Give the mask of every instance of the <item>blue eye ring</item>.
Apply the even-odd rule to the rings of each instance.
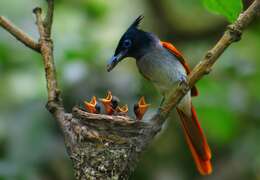
[[[126,39],[125,41],[124,39],[123,46],[124,48],[128,48],[132,45],[132,41],[128,39]]]

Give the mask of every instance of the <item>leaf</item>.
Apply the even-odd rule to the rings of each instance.
[[[241,0],[203,0],[203,3],[207,10],[208,9],[210,12],[223,15],[229,20],[227,21],[233,22],[236,20],[242,10],[243,7],[242,2]]]

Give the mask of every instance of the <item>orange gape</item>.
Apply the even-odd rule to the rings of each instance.
[[[181,109],[177,108],[177,111],[180,117],[182,126],[183,127],[186,140],[192,155],[198,170],[202,175],[207,175],[211,173],[212,172],[211,157],[211,152],[209,147],[205,136],[200,126],[194,107],[192,105],[191,110],[191,117],[187,116]],[[180,52],[171,43],[165,42],[161,42],[161,45],[165,48],[170,52],[178,59],[185,69],[188,75],[191,71],[188,65]],[[196,96],[198,95],[198,91],[196,87],[194,86],[191,90],[191,94],[192,96]]]
[[[134,105],[134,112],[136,116],[137,120],[141,120],[143,117],[145,113],[148,109],[150,105],[151,104],[147,104],[143,95],[139,100],[137,104]]]
[[[93,96],[90,102],[85,101],[84,103],[85,107],[89,113],[99,113],[98,109],[96,108],[97,104],[97,101],[95,96]]]
[[[105,108],[105,110],[108,115],[112,115],[114,112],[114,110],[112,106],[112,99],[113,97],[111,91],[108,91],[108,93],[106,97],[105,98],[101,98],[100,100],[103,104]]]

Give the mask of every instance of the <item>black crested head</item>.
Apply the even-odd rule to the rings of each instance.
[[[132,57],[138,60],[149,51],[149,48],[156,45],[159,41],[159,39],[154,35],[152,33],[146,32],[138,28],[141,22],[141,20],[145,17],[141,15],[131,24],[127,30],[120,39],[116,49],[114,55],[109,62],[107,66],[107,70],[110,71],[122,60],[127,57]]]
[[[144,30],[139,29],[139,26],[144,16],[141,15],[131,24],[127,30],[123,35],[120,40],[116,49],[115,54],[117,54],[121,51],[125,49],[127,49],[127,53],[126,53],[125,57],[132,57],[138,60],[140,57],[144,55],[150,46],[154,45],[155,42],[157,42],[157,37],[151,33],[143,31]]]
[[[129,29],[132,28],[138,28],[141,22],[144,17],[145,16],[141,15],[130,25]]]

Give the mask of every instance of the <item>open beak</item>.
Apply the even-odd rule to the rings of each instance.
[[[108,91],[108,93],[106,97],[105,98],[101,98],[100,100],[104,106],[105,110],[108,115],[112,115],[114,111],[113,107],[112,106],[112,102],[111,104],[112,100],[112,95],[111,91]]]
[[[123,59],[127,53],[127,50],[124,50],[122,51],[116,55],[113,56],[109,61],[107,65],[107,71],[109,72]]]
[[[90,102],[85,101],[84,103],[85,107],[89,113],[96,113],[96,114],[100,113],[100,106],[99,108],[96,100],[96,98],[97,97],[93,96]]]
[[[118,106],[116,109],[117,114],[118,112],[118,115],[127,115],[128,111],[128,107],[129,106],[125,105],[121,107]]]
[[[147,104],[144,98],[144,96],[142,96],[138,102],[138,103],[134,105],[134,112],[136,116],[137,119],[140,120],[142,119],[145,113],[148,109],[150,105],[151,104]]]

